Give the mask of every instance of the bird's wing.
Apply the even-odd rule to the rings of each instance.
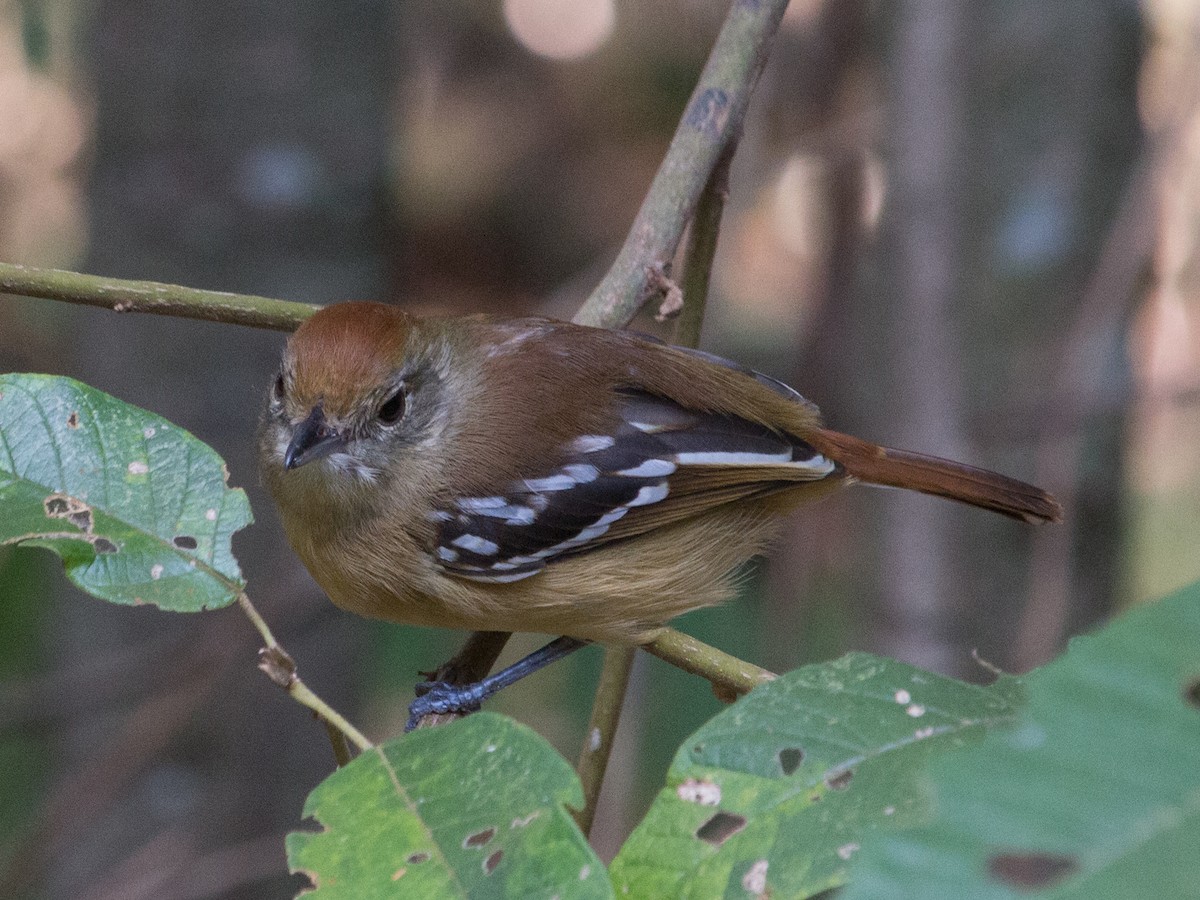
[[[619,426],[609,434],[578,436],[557,468],[515,481],[493,495],[451,498],[432,514],[437,528],[435,558],[447,573],[480,581],[507,582],[529,577],[564,556],[583,553],[608,543],[685,520],[732,501],[777,490],[792,483],[819,481],[840,471],[835,463],[801,440],[735,417],[686,409],[668,399],[637,391],[619,391]]]

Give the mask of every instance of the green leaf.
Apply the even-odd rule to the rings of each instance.
[[[623,896],[653,898],[738,896],[805,897],[844,882],[849,861],[866,833],[918,821],[926,812],[915,784],[926,756],[980,738],[985,727],[1013,717],[1018,687],[1010,678],[990,687],[979,687],[928,673],[899,662],[853,653],[836,661],[805,667],[759,687],[697,731],[677,753],[664,788],[648,814],[612,863],[612,882]]]
[[[1200,896],[1200,645],[1200,584],[1173,596],[1135,609],[1094,635],[1074,640],[1065,655],[1025,677],[1030,702],[1013,726],[990,734],[979,746],[941,758],[930,769],[937,814],[933,823],[865,845],[846,898],[1056,898],[1178,898]]]
[[[608,898],[613,895],[605,870],[563,805],[581,806],[583,793],[569,765],[546,742],[524,726],[497,714],[480,713],[447,726],[420,730],[365,753],[330,776],[309,795],[304,814],[316,818],[324,831],[288,835],[287,848],[292,872],[304,871],[316,886],[313,900],[368,900],[397,897],[430,898]]]
[[[214,450],[169,421],[73,380],[53,375],[0,375],[0,544],[46,547],[61,556],[70,579],[82,589],[102,599],[125,604],[151,603],[168,610],[193,611],[231,604],[244,584],[231,548],[232,535],[252,520],[244,491],[227,488],[225,465]]]

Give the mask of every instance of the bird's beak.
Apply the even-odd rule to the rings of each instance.
[[[323,457],[345,446],[345,436],[326,422],[322,407],[319,403],[304,420],[295,426],[292,438],[287,448],[284,459],[285,470],[291,470]]]

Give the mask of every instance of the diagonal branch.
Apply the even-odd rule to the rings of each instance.
[[[605,774],[613,746],[636,653],[635,647],[608,647],[605,653],[603,668],[577,769],[583,788],[585,803],[575,819],[586,834],[590,832]],[[728,192],[728,175],[737,141],[731,141],[719,157],[701,195],[690,230],[684,274],[684,304],[677,335],[679,343],[693,347],[699,344],[712,265],[715,254],[721,218]],[[724,685],[722,689],[728,692],[730,686]]]
[[[239,592],[237,598],[239,606],[261,636],[264,646],[259,652],[259,668],[276,684],[284,689],[295,701],[308,708],[325,724],[339,766],[349,760],[344,741],[339,739],[339,734],[352,742],[362,751],[373,748],[371,742],[344,717],[308,688],[299,677],[293,659],[276,640],[268,625],[254,606],[245,592]]]
[[[780,21],[787,6],[787,0],[734,0],[731,8],[662,163],[616,261],[575,317],[578,323],[614,327],[626,324],[656,291],[655,273],[667,271],[703,190],[725,149],[739,137],[749,100],[765,62]]]

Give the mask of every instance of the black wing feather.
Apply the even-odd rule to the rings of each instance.
[[[669,400],[638,391],[620,392],[620,427],[611,435],[582,435],[555,471],[535,473],[512,483],[495,496],[456,498],[433,515],[438,526],[435,553],[443,569],[458,576],[495,582],[514,581],[534,574],[556,559],[579,553],[717,505],[792,482],[820,480],[838,469],[805,442],[733,416],[700,413],[683,408]],[[679,508],[673,516],[664,515],[673,501]]]

